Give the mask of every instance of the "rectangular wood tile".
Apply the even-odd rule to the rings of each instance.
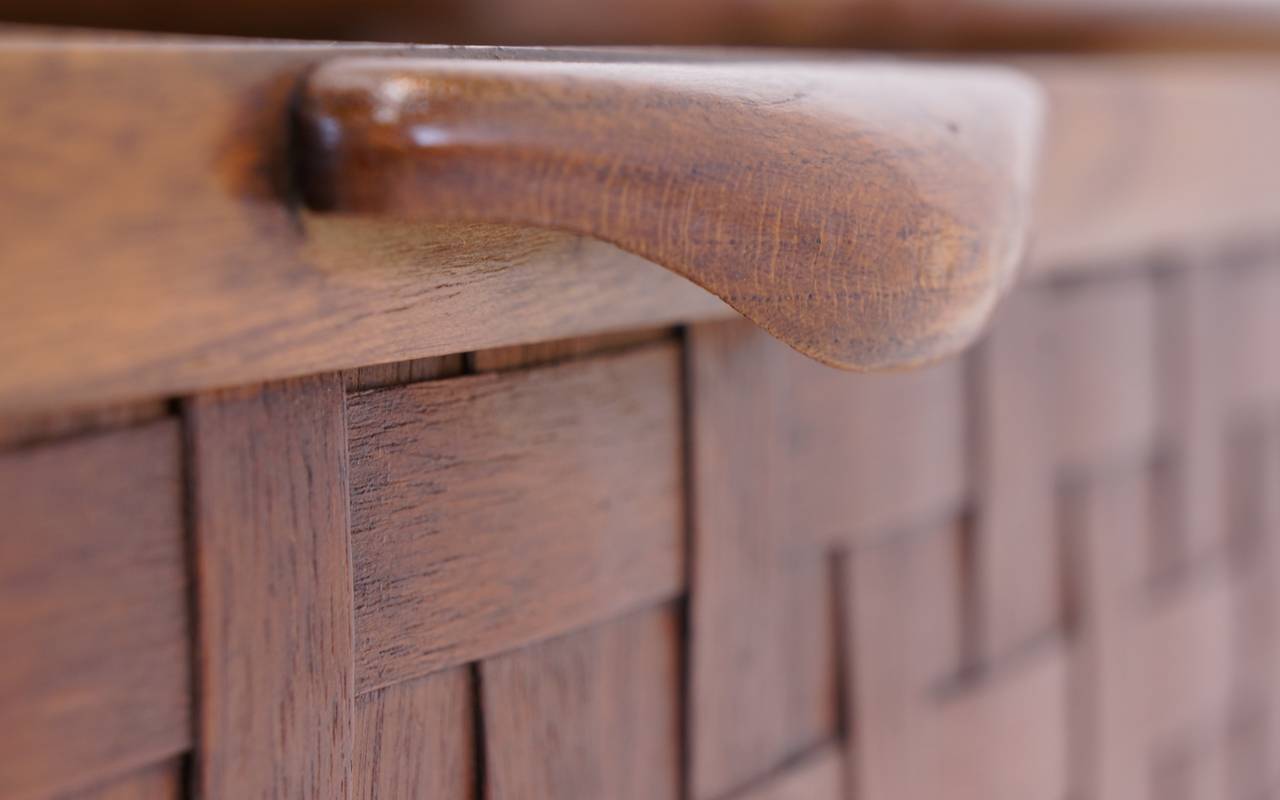
[[[111,429],[139,425],[165,417],[169,412],[168,403],[162,400],[151,400],[138,403],[117,404],[88,409],[13,416],[0,416],[0,449],[37,443],[43,440],[84,434]]]
[[[57,800],[180,800],[186,796],[184,763],[180,758],[147,767],[125,776],[112,778],[102,784],[83,791],[59,796]]]
[[[183,528],[180,431],[175,419],[166,419],[136,427],[75,438],[0,454],[0,767],[0,797],[20,799],[69,790],[172,756],[188,748],[191,740],[191,698],[187,553]]]
[[[837,723],[835,594],[826,550],[793,525],[787,500],[787,470],[791,468],[782,440],[785,430],[787,361],[799,357],[752,326],[742,322],[691,327],[688,338],[692,508],[692,565],[690,611],[690,795],[696,800],[722,797],[764,778],[789,760],[833,738]]]
[[[1223,271],[1221,327],[1220,345],[1214,354],[1219,359],[1224,392],[1229,409],[1237,413],[1254,409],[1274,409],[1280,401],[1280,361],[1276,353],[1276,343],[1280,338],[1280,258],[1273,256],[1268,260]]]
[[[1018,654],[1011,663],[962,673],[953,644],[963,623],[955,584],[941,579],[937,564],[952,561],[944,546],[951,536],[946,529],[907,533],[874,547],[855,549],[841,558],[846,603],[849,746],[854,794],[861,800],[930,800],[939,796],[981,800],[1055,800],[1066,796],[1069,783],[1067,765],[1068,746],[1066,660],[1064,649],[1053,644]]]
[[[1220,355],[1225,309],[1221,301],[1223,273],[1216,264],[1204,264],[1196,261],[1159,276],[1159,289],[1157,354],[1161,380],[1158,399],[1166,451],[1159,482],[1161,516],[1154,531],[1153,573],[1174,573],[1223,544],[1226,533],[1224,486],[1226,419],[1224,412],[1224,363]]]
[[[895,373],[857,374],[832,369],[787,350],[779,357],[785,373],[778,376],[785,406],[780,445],[786,460],[781,476],[787,482],[788,528],[790,536],[810,536],[821,541],[846,541],[869,538],[950,515],[967,499],[970,475],[966,449],[968,401],[963,360],[954,359],[919,369]]]
[[[922,748],[927,757],[918,766],[930,787],[920,800],[945,797],[955,800],[1060,800],[1071,795],[1073,784],[1069,769],[1067,653],[1056,643],[1034,649],[1002,668],[986,673],[978,683],[962,686],[957,695],[945,698],[933,712]]]
[[[201,797],[240,799],[294,797],[335,800],[350,797],[353,705],[352,608],[343,381],[337,374],[198,396],[188,408],[193,483],[197,588],[200,731],[195,783]]]
[[[848,738],[856,796],[870,800],[922,800],[929,796],[926,746],[935,715],[933,699],[962,667],[959,650],[963,621],[960,568],[947,551],[955,536],[955,527],[936,526],[895,536],[871,546],[852,549],[839,559],[845,630]],[[949,579],[937,580],[948,572],[938,564],[951,561]]]
[[[552,367],[452,379],[352,395],[348,411],[351,438],[352,542],[355,574],[357,690],[361,693],[556,635],[677,595],[684,584],[679,358],[676,346],[664,345]]]
[[[1153,748],[1210,732],[1220,736],[1225,733],[1233,683],[1234,586],[1221,575],[1211,574],[1182,586],[1160,598],[1146,614],[1143,623],[1143,657],[1148,664],[1161,666],[1149,669],[1142,683],[1146,713],[1145,728]]]
[[[420,797],[435,800],[471,800],[475,796],[477,768],[475,744],[472,668],[458,667],[361,695],[356,701],[353,779],[355,800],[396,800]]]
[[[486,757],[486,800],[673,800],[680,796],[680,727],[679,626],[674,607],[668,606],[637,612],[581,631],[484,660],[480,666]]]
[[[1053,333],[1046,354],[1056,375],[1052,410],[1058,458],[1066,467],[1079,468],[1111,460],[1129,458],[1150,448],[1155,441],[1157,422],[1156,327],[1154,286],[1149,276],[1135,275],[1055,287],[1052,310]]]
[[[1099,800],[1142,800],[1152,796],[1149,781],[1149,756],[1144,688],[1147,665],[1143,650],[1142,614],[1146,592],[1146,546],[1150,521],[1150,476],[1146,470],[1132,469],[1112,472],[1077,486],[1064,499],[1064,532],[1072,579],[1071,608],[1075,631],[1075,646],[1072,651],[1073,767],[1080,790]]]
[[[980,645],[984,660],[997,660],[1041,636],[1053,633],[1062,621],[1061,595],[1062,565],[1055,511],[1056,465],[1053,455],[1053,404],[1054,368],[1045,355],[1050,331],[1048,291],[1025,289],[1010,296],[999,309],[988,336],[975,356],[976,408],[973,440],[976,495],[974,522],[974,552]]]

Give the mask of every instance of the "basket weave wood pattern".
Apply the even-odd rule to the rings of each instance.
[[[1023,285],[1002,309],[990,336],[963,359],[903,375],[853,376],[813,365],[744,323],[718,323],[468,354],[255,387],[5,430],[0,462],[0,502],[10,534],[0,538],[0,690],[0,797],[202,797],[795,798],[1042,800],[1274,796],[1280,723],[1280,371],[1280,259],[1259,252],[1075,273]]]

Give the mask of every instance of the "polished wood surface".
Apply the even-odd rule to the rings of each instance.
[[[0,39],[0,110],[15,123],[0,127],[0,366],[0,415],[44,412],[291,376],[704,317],[733,315],[722,302],[667,271],[602,243],[553,232],[501,226],[445,226],[322,218],[302,213],[290,199],[287,141],[289,98],[311,66],[341,53],[371,52],[369,48],[230,42],[141,43],[98,36],[40,40],[15,36]],[[504,58],[502,50],[426,49],[463,58]]]
[[[313,209],[422,221],[519,224],[564,230],[608,241],[688,277],[800,352],[837,367],[871,369],[911,365],[955,352],[974,338],[1021,261],[1039,132],[1040,103],[1034,86],[1015,74],[988,69],[867,63],[496,63],[387,59],[326,63],[309,78],[300,106],[302,193]]]
[[[288,99],[314,65],[339,56],[404,54],[440,58],[602,61],[601,52],[425,48],[362,48],[176,40],[164,45],[81,35],[58,39],[0,39],[0,105],[13,123],[0,129],[2,240],[0,247],[0,411],[11,428],[19,417],[302,374],[648,326],[731,317],[725,303],[652,263],[590,238],[525,227],[421,223],[302,212],[289,200]],[[1133,258],[1271,236],[1280,220],[1274,141],[1280,137],[1275,56],[1036,58],[1015,63],[1047,87],[1048,120],[1027,272],[1038,274],[1105,269]]]
[[[7,125],[0,129],[0,712],[0,795],[6,800],[253,798],[832,800],[1117,800],[1275,797],[1280,778],[1280,386],[1280,220],[1276,198],[1277,58],[1020,58],[1014,66],[1046,87],[1049,135],[1025,275],[974,350],[937,366],[891,375],[850,374],[802,357],[677,274],[591,238],[520,226],[356,218],[303,208],[289,114],[316,65],[379,52],[293,45],[156,43],[74,36],[0,48]],[[761,55],[427,49],[418,57],[504,73],[737,68]],[[596,96],[594,77],[573,116],[635,99]],[[821,93],[757,110],[775,123]],[[862,58],[812,61],[815,72],[868,66]],[[624,153],[646,153],[616,119]]]

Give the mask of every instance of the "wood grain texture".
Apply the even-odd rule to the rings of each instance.
[[[855,796],[869,800],[913,800],[923,798],[935,777],[921,767],[932,754],[922,750],[933,710],[929,701],[936,688],[955,674],[960,665],[940,643],[958,640],[958,597],[945,586],[928,584],[917,553],[933,548],[949,532],[935,527],[852,551],[839,559],[845,612],[842,616],[848,661],[846,702],[850,707],[850,734],[845,743],[850,750]]]
[[[58,795],[57,800],[181,800],[186,797],[184,764],[180,759],[150,766],[126,776],[113,778],[102,784],[86,790],[65,795]]]
[[[358,368],[345,373],[345,384],[348,391],[358,391],[406,384],[458,375],[463,372],[465,365],[465,358],[462,353],[453,355],[427,358],[373,365]]]
[[[784,397],[780,444],[786,455],[787,523],[792,535],[826,543],[863,541],[953,515],[969,498],[972,480],[967,455],[967,426],[970,412],[964,361],[952,360],[921,369],[882,375],[854,375],[827,369],[798,358],[780,358],[780,369],[772,378]]]
[[[486,225],[443,225],[302,213],[290,204],[287,109],[290,93],[313,65],[339,56],[403,55],[474,59],[567,60],[716,58],[706,53],[659,54],[486,49],[342,47],[175,39],[165,43],[68,33],[57,39],[12,33],[0,38],[0,113],[23,122],[0,131],[0,204],[5,208],[0,283],[0,413],[24,415],[485,348],[733,315],[723,303],[668,271],[603,243],[553,231]],[[1179,60],[1156,56],[1017,59],[1015,65],[1046,86],[1050,114],[1029,264],[1042,271],[1106,268],[1155,251],[1272,234],[1280,222],[1274,142],[1280,137],[1275,56],[1205,56]]]
[[[1147,259],[1199,247],[1251,240],[1273,241],[1280,224],[1280,197],[1272,188],[1280,182],[1280,161],[1271,154],[1280,134],[1280,57],[1273,55],[1116,55],[1081,57],[1026,57],[1012,61],[1044,86],[1049,109],[1035,209],[1035,233],[1028,257],[1028,273],[1093,271],[1137,266]]]
[[[357,648],[357,690],[363,692],[564,632],[675,596],[684,586],[682,529],[679,359],[675,346],[663,344],[615,355],[540,369],[467,377],[352,395],[349,401]]]
[[[937,581],[939,564],[960,571],[965,563],[943,547],[954,528],[915,531],[876,546],[853,550],[841,559],[848,644],[849,718],[853,724],[848,741],[856,796],[868,800],[923,800],[940,796],[986,800],[1052,799],[1068,795],[1067,690],[1067,652],[1055,643],[1036,648],[1002,664],[1001,669],[962,673],[964,653],[944,644],[963,634],[963,580]]]
[[[403,798],[430,798],[434,800],[472,800],[476,795],[476,761],[473,701],[475,697],[471,667],[459,667],[362,695],[356,699],[353,779],[355,800],[399,800]]]
[[[161,43],[101,35],[48,38],[0,34],[0,114],[23,122],[0,131],[0,226],[0,413],[34,413],[137,398],[146,398],[374,364],[733,313],[720,301],[675,275],[608,245],[560,233],[486,225],[441,226],[300,215],[290,196],[287,139],[289,95],[312,65],[342,53],[409,53],[414,49],[178,40]],[[501,58],[510,51],[426,48],[442,57]],[[528,58],[558,57],[538,50]]]
[[[343,382],[338,374],[199,396],[189,403],[188,420],[193,482],[200,712],[195,784],[200,797],[273,798],[277,797],[342,798],[350,797],[353,717],[352,596]]]
[[[791,462],[784,443],[788,417],[786,364],[808,361],[744,321],[691,327],[687,341],[690,448],[690,491],[693,496],[689,626],[689,795],[696,800],[710,800],[747,787],[793,759],[837,736],[837,713],[835,593],[825,552],[815,537],[791,525],[788,491]]]
[[[681,735],[680,730],[679,627],[675,609],[669,606],[640,611],[566,636],[484,660],[480,665],[486,756],[486,800],[674,800],[680,796]]]
[[[0,454],[0,700],[0,796],[21,800],[73,790],[178,754],[191,745],[191,721],[187,554],[184,546],[179,428],[173,419]]]
[[[0,417],[0,449],[31,445],[48,440],[115,428],[141,424],[164,417],[170,412],[166,401],[155,400],[135,403],[99,406],[94,408],[64,411],[55,411],[25,415]]]
[[[441,60],[355,59],[324,64],[309,78],[299,111],[302,192],[313,209],[432,221],[521,224],[564,230],[608,241],[690,278],[799,351],[831,365],[864,369],[913,364],[953,352],[973,339],[1016,271],[1022,252],[1039,131],[1040,101],[1034,85],[999,69],[821,62],[673,63],[488,63]]]

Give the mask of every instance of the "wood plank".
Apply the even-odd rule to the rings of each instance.
[[[920,798],[946,797],[956,800],[1058,800],[1071,794],[1075,777],[1069,773],[1068,704],[1068,657],[1064,647],[1053,642],[986,674],[977,685],[964,685],[957,696],[947,697],[935,711],[923,748],[925,755],[919,766],[931,786]]]
[[[68,791],[182,753],[191,743],[191,699],[187,553],[184,543],[179,425],[171,418],[136,427],[0,453],[0,643],[0,796],[17,800]]]
[[[623,354],[540,369],[467,377],[357,394],[349,399],[357,649],[357,691],[364,692],[564,632],[677,595],[684,585],[679,348],[664,343]]]
[[[1251,793],[1241,790],[1239,796],[1265,797],[1278,778],[1276,750],[1280,740],[1280,681],[1275,680],[1280,667],[1280,414],[1234,430],[1228,450],[1228,497],[1230,537],[1234,545],[1233,578],[1238,593],[1233,653],[1236,663],[1234,694],[1236,716],[1231,733],[1233,751],[1232,770],[1234,784],[1251,789]]]
[[[679,276],[607,245],[561,233],[497,226],[426,226],[394,220],[329,219],[298,213],[288,200],[288,105],[296,84],[316,63],[343,54],[436,54],[443,58],[506,58],[510,51],[167,40],[159,43],[76,36],[45,38],[29,35],[0,39],[0,114],[25,121],[0,133],[0,206],[5,207],[0,299],[0,413],[19,413],[165,395],[311,373],[712,316],[731,316],[724,304]],[[537,51],[529,59],[564,57]]]
[[[329,375],[195,397],[188,406],[194,506],[200,724],[194,784],[202,797],[270,798],[274,797],[347,798],[351,790],[353,688],[351,566],[348,533],[348,493],[342,376]]]
[[[1141,626],[1147,567],[1144,550],[1148,539],[1150,477],[1145,470],[1126,469],[1076,486],[1065,500],[1065,534],[1072,578],[1070,607],[1075,621],[1077,644],[1072,654],[1073,771],[1081,791],[1100,800],[1140,800],[1156,796],[1150,784],[1144,684],[1148,677]]]
[[[1213,735],[1224,737],[1229,718],[1228,710],[1236,680],[1233,640],[1235,632],[1235,583],[1215,571],[1183,586],[1171,588],[1168,596],[1159,598],[1147,612],[1142,624],[1142,641],[1138,644],[1147,663],[1162,666],[1148,672],[1142,683],[1146,716],[1143,726],[1153,749]]]
[[[1055,369],[1044,357],[1052,331],[1050,316],[1051,293],[1028,288],[1014,293],[996,315],[989,335],[974,357],[974,379],[977,397],[973,435],[976,495],[973,541],[981,658],[990,663],[1057,629],[1063,618],[1061,597],[1062,565],[1055,511],[1056,468],[1053,409]]]
[[[1074,469],[1138,457],[1154,446],[1158,432],[1156,323],[1154,287],[1149,277],[1140,275],[1099,282],[1081,282],[1057,288],[1051,310],[1053,330],[1048,354],[1055,375],[1052,410],[1055,436],[1054,450],[1061,466]]]
[[[319,61],[338,55],[430,55],[436,58],[582,59],[554,51],[277,45],[182,40],[148,45],[136,40],[63,34],[61,41],[29,35],[0,42],[0,112],[25,124],[4,129],[0,202],[7,210],[0,299],[0,414],[20,414],[163,396],[280,377],[651,325],[732,316],[723,303],[663,269],[604,244],[557,233],[491,226],[424,226],[397,220],[331,219],[295,212],[286,201],[287,101],[295,83]],[[1280,137],[1275,56],[1216,55],[1183,60],[1157,56],[1044,58],[1016,62],[1049,87],[1051,112],[1033,262],[1054,270],[1107,263],[1128,267],[1150,252],[1271,235],[1280,221],[1273,143]]]
[[[798,535],[822,542],[852,543],[950,516],[968,499],[971,479],[967,454],[968,400],[964,362],[952,360],[921,369],[887,374],[850,374],[836,371],[780,351],[778,380],[785,397],[780,447],[786,458],[787,526]]]
[[[1068,789],[1066,651],[1058,645],[1040,646],[978,673],[968,662],[961,643],[965,628],[964,587],[954,577],[962,565],[948,545],[957,539],[956,529],[943,527],[902,534],[876,546],[853,549],[841,558],[847,624],[849,749],[855,795],[866,800],[924,800],[941,796],[987,800],[1050,800],[1065,796]]]
[[[963,664],[961,646],[964,622],[961,568],[948,548],[958,534],[954,526],[934,526],[898,535],[869,546],[852,549],[839,558],[845,647],[849,655],[845,668],[849,752],[856,796],[870,800],[929,798],[925,747],[932,717],[930,698],[959,674]],[[938,581],[938,561],[951,560],[949,580]]]
[[[1280,180],[1280,160],[1273,157],[1274,143],[1280,139],[1280,86],[1275,79],[1280,56],[1233,54],[1132,54],[1024,57],[1012,61],[1040,81],[1047,92],[1049,109],[1029,263],[1031,272],[1055,273],[1131,267],[1164,254],[1235,242],[1272,241],[1280,221],[1280,197],[1272,189]]]
[[[58,800],[180,800],[186,796],[184,763],[180,760],[173,760],[148,767],[123,777],[114,778],[99,786],[69,795],[60,795]]]
[[[757,785],[742,793],[733,795],[729,800],[836,800],[846,797],[844,789],[844,757],[837,745],[826,745],[797,763],[789,765],[778,774],[770,776]]]
[[[835,593],[824,548],[791,524],[787,493],[789,462],[782,441],[786,418],[785,363],[800,357],[744,322],[691,327],[687,344],[690,409],[692,521],[689,718],[690,737],[689,792],[694,800],[717,798],[761,779],[783,764],[836,735],[838,706],[836,686]]]
[[[1161,433],[1166,448],[1156,486],[1161,495],[1155,511],[1163,515],[1154,527],[1153,573],[1173,573],[1195,559],[1210,556],[1225,544],[1227,531],[1224,485],[1225,449],[1224,387],[1231,378],[1220,354],[1225,326],[1222,283],[1231,278],[1231,271],[1205,262],[1201,257],[1158,276],[1157,283],[1157,309],[1158,405]]]
[[[483,660],[480,669],[486,755],[486,799],[555,798],[563,800],[658,800],[679,798],[681,764],[679,622],[673,606],[637,612],[582,631]]]
[[[0,448],[26,446],[52,439],[141,424],[160,419],[170,413],[168,403],[163,401],[108,405],[89,409],[0,417]]]
[[[419,797],[435,800],[470,800],[475,797],[477,769],[475,746],[472,669],[459,667],[362,695],[356,699],[353,770],[354,800],[390,800]]]
[[[1275,345],[1280,338],[1280,255],[1270,255],[1265,261],[1231,270],[1222,275],[1222,308],[1219,345],[1214,354],[1220,363],[1225,399],[1230,413],[1269,413],[1280,404],[1280,360],[1276,356]]]

